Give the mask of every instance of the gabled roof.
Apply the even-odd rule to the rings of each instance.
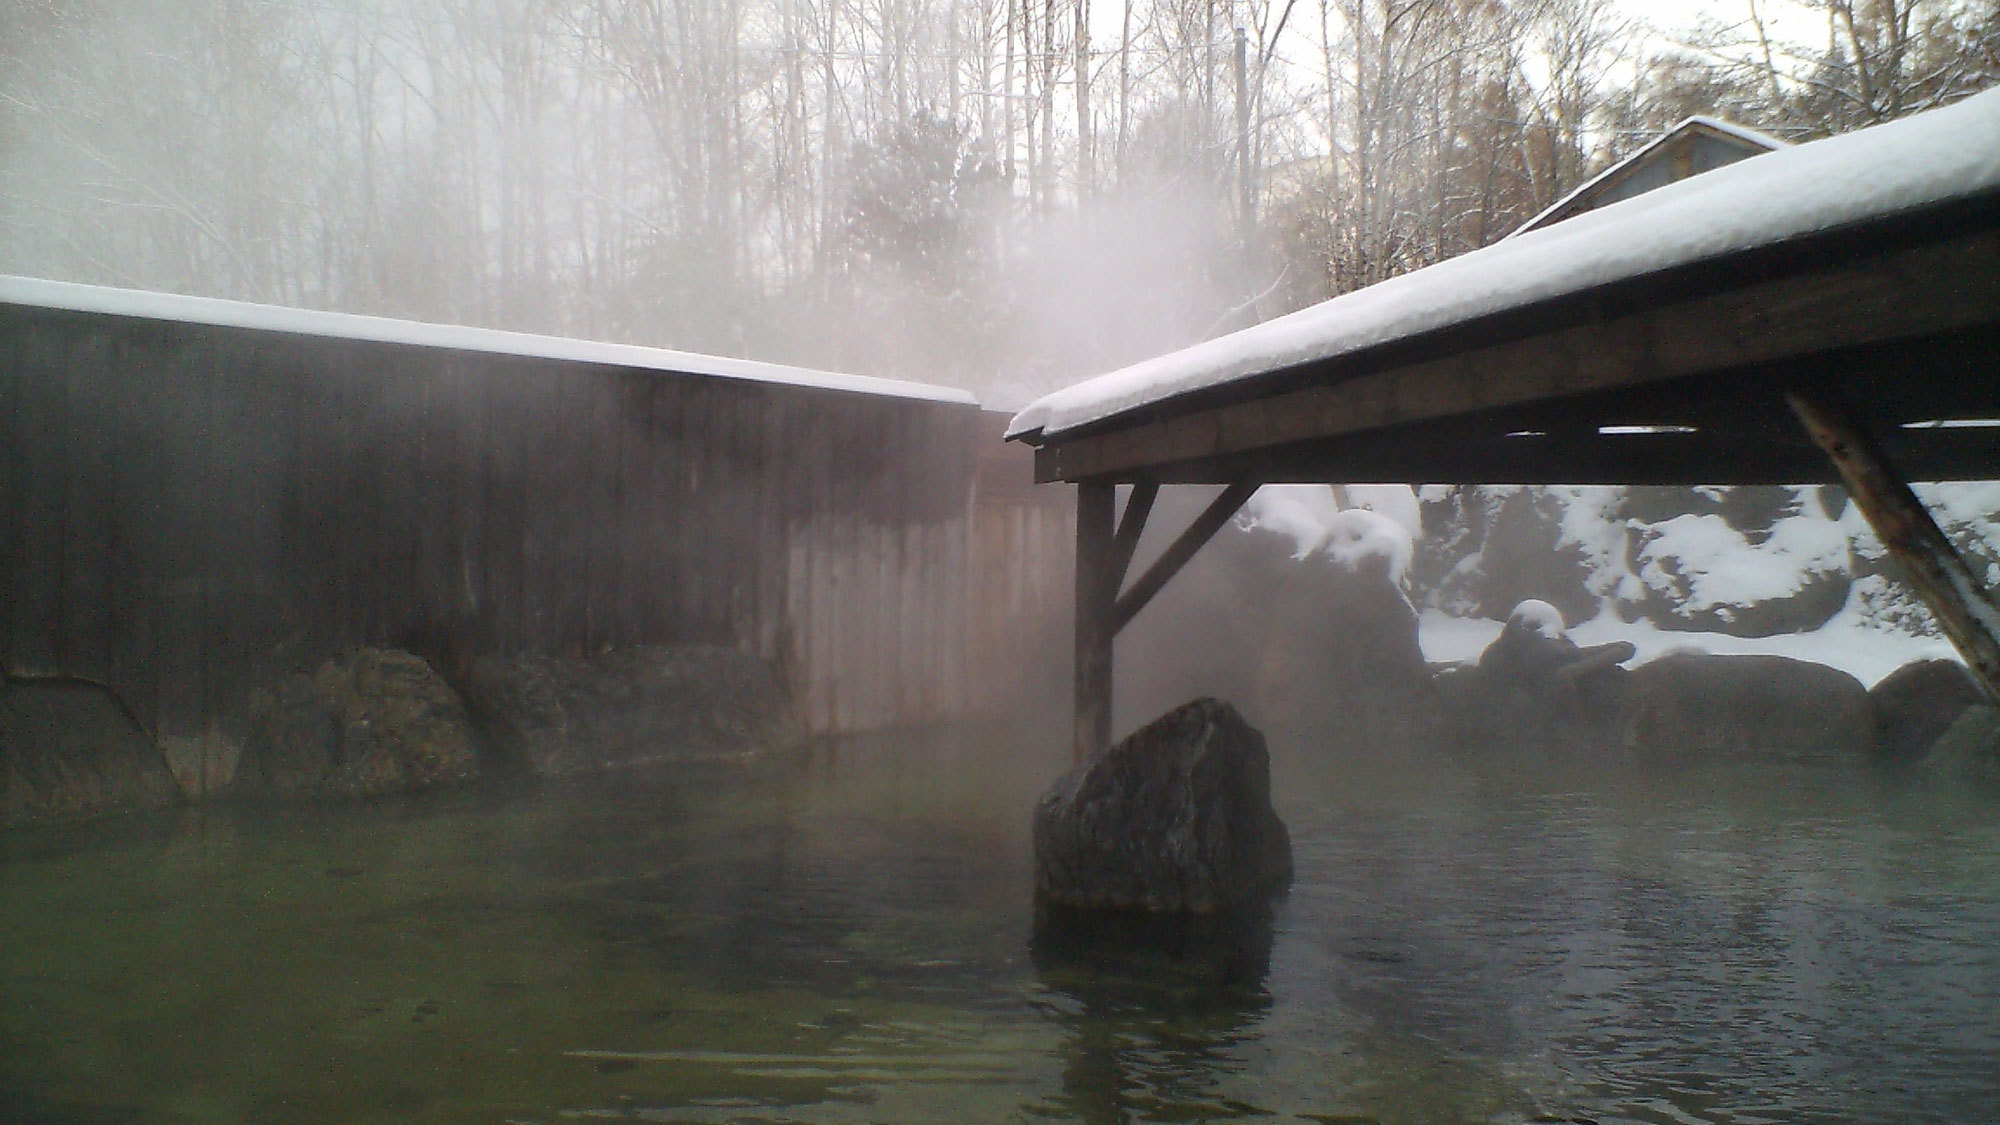
[[[1134,365],[1043,397],[1015,416],[1008,435],[1037,446],[1040,479],[1508,481],[1730,482],[1752,476],[1751,456],[1769,462],[1757,478],[1799,482],[1810,460],[1772,461],[1783,449],[1728,426],[1780,377],[1838,378],[1886,412],[1889,425],[1941,418],[2000,418],[2000,379],[1971,374],[2000,336],[2000,145],[2000,88],[1909,118],[1733,163],[1211,341]],[[1970,445],[1921,469],[1929,480],[2000,469],[2000,459]],[[1619,427],[1655,426],[1617,449],[1659,445],[1661,463],[1648,474],[1597,438]],[[1558,457],[1560,443],[1515,438],[1587,423],[1577,456]],[[1913,349],[1936,347],[1938,362],[1920,373]],[[1704,406],[1723,409],[1716,429],[1691,414]],[[1905,431],[1926,440],[1977,431]],[[1791,418],[1774,416],[1775,433],[1798,433]]]
[[[0,274],[0,304],[300,335],[617,366],[643,370],[975,405],[974,397],[962,389],[632,345],[268,305],[157,292],[95,286]]]
[[[1790,147],[1790,143],[1761,132],[1717,118],[1699,115],[1688,117],[1635,152],[1593,176],[1511,232],[1507,238],[1554,223],[1604,204],[1608,195],[1647,170],[1671,160],[1673,154],[1703,140],[1712,142],[1716,156],[1711,156],[1708,168],[1669,169],[1666,179],[1675,181],[1751,156]]]

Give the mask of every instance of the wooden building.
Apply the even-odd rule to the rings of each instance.
[[[1901,559],[1975,672],[2000,694],[2000,616],[1902,482],[2000,477],[2000,89],[1896,122],[1758,156],[1526,231],[1469,254],[1052,394],[1019,414],[1009,435],[1036,447],[1038,479],[1078,484],[1077,751],[1088,754],[1109,740],[1112,637],[1262,482],[1749,484],[1841,481]],[[1160,562],[1121,592],[1126,567],[1158,486],[1173,482],[1231,486]],[[1123,522],[1116,518],[1113,488],[1133,485]]]
[[[1691,116],[1628,156],[1590,178],[1517,228],[1509,238],[1758,155],[1790,147],[1788,143],[1753,129],[1708,116]]]
[[[973,552],[1006,525],[995,551],[1048,522],[1046,514],[976,515],[981,477],[1030,476],[1025,455],[982,470],[975,449],[999,428],[961,391],[652,350],[0,277],[0,665],[10,677],[70,677],[107,684],[160,743],[190,792],[224,784],[235,763],[229,725],[248,689],[348,645],[395,645],[444,661],[525,650],[579,654],[643,644],[697,641],[738,645],[779,665],[814,731],[850,731],[953,717],[1003,693],[990,668],[970,668],[974,644],[1007,644],[1011,618],[986,614],[977,591],[997,581],[1018,604],[1046,602],[1049,580],[998,554],[976,567]]]

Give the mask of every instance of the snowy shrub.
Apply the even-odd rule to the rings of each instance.
[[[1902,570],[1873,533],[1857,508],[1849,505],[1840,513],[1840,526],[1849,537],[1856,577],[1847,610],[1860,622],[1884,631],[1917,636],[1941,636],[1929,611],[1902,578]],[[2000,483],[1926,484],[1915,489],[1941,528],[1987,588],[2000,587]]]
[[[1940,632],[1929,610],[1909,587],[1881,574],[1866,574],[1854,580],[1849,592],[1848,609],[1858,621],[1881,631],[1916,636],[1940,636]]]
[[[1566,531],[1573,491],[1507,487],[1453,488],[1442,496],[1432,493],[1424,514],[1426,536],[1416,571],[1418,588],[1427,602],[1458,615],[1503,618],[1520,602],[1533,598],[1554,604],[1571,621],[1586,620],[1596,615],[1600,598],[1592,589],[1592,549]]]

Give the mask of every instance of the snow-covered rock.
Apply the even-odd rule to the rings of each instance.
[[[1633,522],[1631,567],[1643,592],[1625,606],[1628,616],[1644,616],[1666,627],[1744,636],[1810,631],[1826,623],[1847,604],[1852,568],[1848,532],[1818,509],[1818,500],[1807,497],[1765,528],[1738,529],[1721,514],[1683,514],[1652,524]],[[1767,490],[1739,489],[1734,492],[1769,494]]]
[[[1559,611],[1547,602],[1528,599],[1514,609],[1500,633],[1472,665],[1446,669],[1438,678],[1439,691],[1449,709],[1455,745],[1474,752],[1521,751],[1544,757],[1589,755],[1600,756],[1616,742],[1623,723],[1625,669],[1620,666],[1636,653],[1630,642],[1614,642],[1583,648],[1569,638]]]

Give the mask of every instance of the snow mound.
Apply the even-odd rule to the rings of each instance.
[[[1718,514],[1684,515],[1653,525],[1639,553],[1638,575],[1648,588],[1671,594],[1680,612],[1691,615],[1711,610],[1776,601],[1797,595],[1819,576],[1845,571],[1849,564],[1848,534],[1835,522],[1817,515],[1801,515],[1778,520],[1763,543],[1753,543]]]
[[[1407,485],[1361,485],[1275,484],[1262,486],[1244,506],[1245,526],[1271,531],[1291,539],[1295,544],[1294,558],[1304,558],[1326,545],[1343,511],[1354,509],[1381,515],[1401,527],[1412,544],[1423,537],[1422,514],[1416,491]]]
[[[1549,640],[1558,640],[1564,637],[1566,629],[1562,614],[1556,607],[1544,601],[1529,598],[1518,604],[1511,613],[1505,625],[1506,629],[1520,629]]]
[[[1290,539],[1295,543],[1294,558],[1304,558],[1318,550],[1327,540],[1329,523],[1342,511],[1332,489],[1324,485],[1282,484],[1263,486],[1245,503],[1244,521],[1248,527],[1266,530]]]
[[[1403,526],[1387,516],[1363,509],[1350,509],[1337,513],[1326,525],[1326,537],[1320,548],[1321,553],[1337,565],[1353,573],[1378,572],[1398,588],[1406,581],[1413,552],[1413,539]]]

